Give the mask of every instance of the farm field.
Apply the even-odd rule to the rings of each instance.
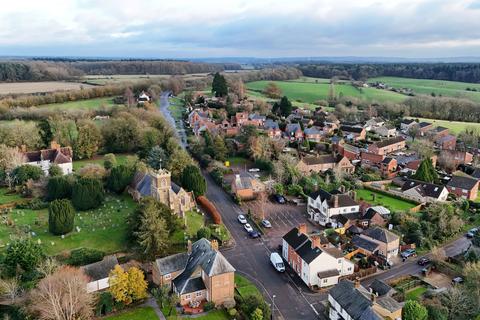
[[[0,224],[0,248],[4,247],[11,239],[12,236],[30,234],[33,240],[41,243],[47,254],[54,255],[74,249],[82,247],[93,248],[109,253],[120,251],[126,249],[127,239],[127,229],[126,218],[135,208],[136,204],[128,194],[118,196],[109,194],[106,197],[104,204],[97,209],[80,212],[75,215],[75,226],[74,231],[64,237],[52,235],[48,230],[48,209],[35,210],[25,209],[13,209],[8,215],[8,219],[14,225]]]
[[[21,94],[42,93],[58,91],[69,90],[78,90],[84,88],[88,88],[92,87],[92,85],[76,82],[54,81],[47,81],[45,82],[27,82],[5,83],[0,83],[0,95],[13,94]]]
[[[113,97],[104,97],[100,98],[90,99],[84,100],[72,101],[61,103],[48,104],[39,106],[37,108],[45,109],[46,108],[52,110],[60,110],[75,109],[92,110],[99,109],[103,107],[108,107],[106,108],[112,107],[117,105],[113,101]]]
[[[414,79],[410,78],[390,77],[380,77],[368,79],[368,82],[382,82],[394,88],[409,88],[418,94],[424,94],[429,95],[433,93],[444,96],[466,98],[480,103],[480,84],[438,80]],[[465,90],[468,88],[475,89],[479,92]]]
[[[171,75],[148,75],[142,74],[144,75],[87,75],[81,78],[81,81],[88,84],[99,85],[113,84],[125,82],[135,82],[149,80],[158,80],[167,79],[171,77]],[[180,76],[185,80],[190,80],[200,78],[207,76],[207,73],[201,73],[197,74],[188,74]]]
[[[470,129],[473,128],[480,130],[480,123],[468,122],[451,121],[445,120],[441,120],[425,118],[410,117],[408,118],[417,119],[420,121],[431,122],[435,126],[440,126],[448,128],[452,134],[458,134],[468,128]]]
[[[407,211],[412,208],[416,206],[415,204],[390,196],[370,190],[366,189],[356,189],[357,198],[373,205],[380,205],[385,207],[392,211]]]
[[[319,100],[326,100],[328,96],[329,84],[321,79],[319,79],[320,83],[316,83],[308,81],[303,82],[293,81],[273,81],[289,99],[297,102],[313,104]],[[370,101],[375,101],[384,102],[388,101],[395,102],[400,102],[406,99],[406,96],[398,93],[372,88],[355,88],[349,84],[345,83],[337,83],[335,86],[335,92],[338,96],[353,97]],[[264,96],[261,92],[267,85],[270,81],[255,81],[246,84],[247,89],[255,96]]]

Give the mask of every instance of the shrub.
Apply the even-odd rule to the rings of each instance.
[[[259,159],[255,161],[255,166],[261,170],[265,171],[268,173],[272,172],[273,168],[273,162],[269,160]]]
[[[99,293],[98,300],[95,310],[95,315],[99,317],[102,316],[106,315],[112,312],[114,307],[114,301],[112,296],[110,292],[106,291]]]
[[[58,165],[54,164],[49,168],[49,176],[52,177],[62,176],[63,174],[63,170]]]
[[[205,312],[207,312],[213,310],[215,307],[215,303],[211,301],[204,303],[204,308],[203,308]]]
[[[99,180],[91,178],[84,178],[77,179],[73,187],[72,194],[72,200],[73,204],[77,210],[87,210],[91,209],[96,208],[101,205],[104,199],[104,192],[102,184]]]
[[[104,160],[103,164],[105,169],[107,169],[107,170],[112,168],[117,164],[116,157],[114,154],[110,153],[104,156]]]
[[[210,229],[206,227],[201,227],[197,232],[197,239],[206,238],[206,239],[210,239],[211,237],[211,231]]]
[[[110,174],[107,179],[107,188],[113,192],[120,194],[124,191],[126,187],[130,184],[133,178],[134,173],[132,168],[128,167],[124,165],[119,165],[111,169]]]
[[[71,251],[70,256],[67,260],[67,264],[77,266],[85,265],[100,261],[102,260],[105,254],[101,251],[95,249],[85,248],[78,248],[80,249],[75,249]]]
[[[57,235],[61,235],[66,234],[72,231],[74,226],[75,211],[70,200],[66,199],[58,199],[50,203],[49,208],[49,230],[52,234]]]
[[[18,167],[14,169],[12,173],[14,180],[14,185],[23,185],[26,181],[31,179],[35,181],[39,180],[40,178],[44,176],[44,173],[41,168],[36,166],[30,165],[26,164],[28,165],[23,165]]]
[[[20,209],[24,209],[37,210],[48,208],[49,204],[37,198],[25,203],[20,203],[16,205],[16,208]]]
[[[216,224],[222,224],[222,219],[220,214],[214,205],[204,196],[199,196],[198,198],[197,196],[197,201],[212,218],[215,225]]]
[[[44,257],[43,250],[41,246],[35,243],[30,239],[21,239],[11,242],[7,247],[3,259],[3,265],[8,275],[13,276],[20,270],[27,272],[33,271]]]
[[[47,189],[47,200],[52,201],[58,199],[71,198],[73,181],[71,177],[67,176],[60,176],[58,177],[52,177],[48,180]]]

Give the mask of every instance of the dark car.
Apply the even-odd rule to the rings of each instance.
[[[254,238],[258,238],[260,237],[260,233],[258,231],[254,230],[248,233],[250,237],[251,238],[256,239]]]
[[[274,197],[275,201],[280,204],[285,204],[286,202],[285,198],[283,198],[285,197],[279,194],[275,194]]]
[[[418,260],[417,263],[418,265],[423,266],[424,266],[430,263],[430,260],[427,258],[422,258]]]

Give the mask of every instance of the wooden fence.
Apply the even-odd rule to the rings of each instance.
[[[361,270],[350,275],[348,275],[341,277],[341,279],[356,280],[354,279],[360,278],[360,279],[369,275],[373,274],[377,272],[377,268],[376,266],[372,266],[372,267],[365,269],[361,269]]]

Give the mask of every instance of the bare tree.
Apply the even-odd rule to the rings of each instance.
[[[263,92],[266,96],[273,99],[277,99],[281,97],[282,95],[282,90],[273,82],[269,82],[263,91]]]
[[[134,95],[131,89],[132,88],[128,88],[130,87],[126,88],[124,94],[124,98],[125,104],[129,107],[133,106],[135,104],[135,100]]]
[[[12,278],[10,279],[0,279],[0,293],[3,297],[7,298],[13,305],[16,301],[16,299],[20,297],[23,293],[23,291],[19,281],[17,278]]]
[[[36,317],[36,319],[45,320],[80,320],[91,319],[93,315],[92,308],[94,298],[92,294],[87,292],[88,277],[79,269],[67,266],[61,268],[54,273],[41,280],[36,288],[31,291],[30,296],[30,305],[29,309]]]
[[[413,141],[415,141],[415,139],[418,135],[420,132],[420,128],[418,124],[414,124],[408,129],[407,134],[411,136]]]

